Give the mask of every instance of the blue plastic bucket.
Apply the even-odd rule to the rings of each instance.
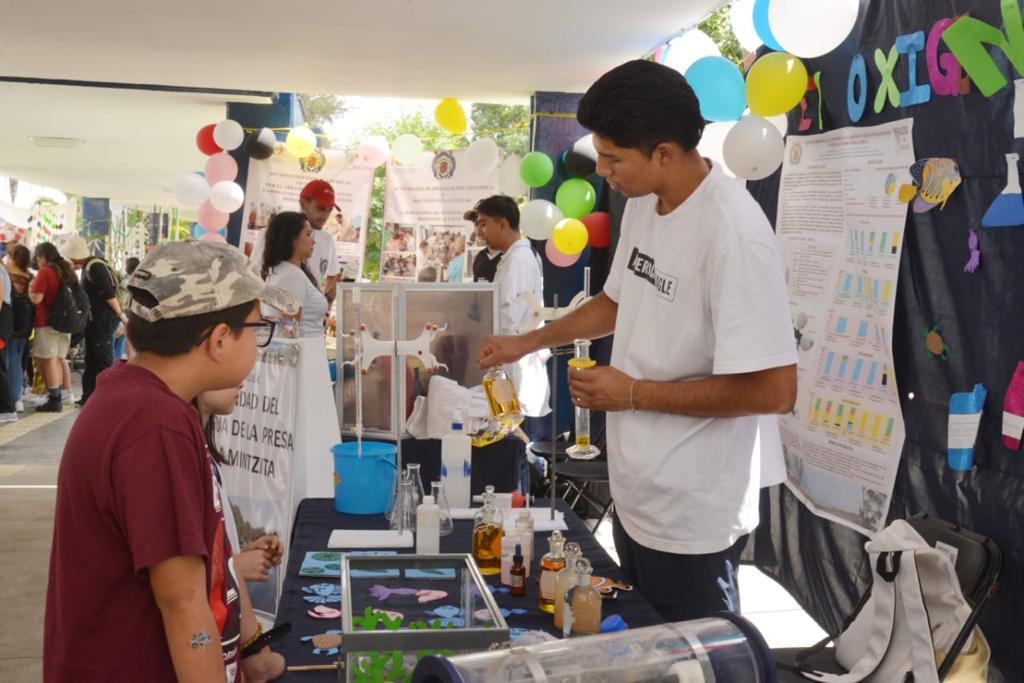
[[[394,444],[369,441],[362,441],[362,458],[358,454],[357,440],[335,445],[332,449],[334,459],[335,511],[348,514],[382,514],[386,512],[395,481],[396,463],[396,448]]]

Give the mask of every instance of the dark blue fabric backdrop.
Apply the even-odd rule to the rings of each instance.
[[[822,58],[805,61],[809,72],[821,71],[823,130],[914,117],[914,146],[917,158],[950,157],[958,162],[963,181],[943,210],[908,214],[896,301],[893,341],[895,367],[907,435],[890,511],[890,520],[928,511],[993,538],[1004,551],[1002,583],[980,622],[992,646],[993,658],[1010,681],[1024,679],[1024,651],[1018,644],[1024,606],[1024,454],[1006,449],[1000,439],[1003,396],[1017,361],[1024,359],[1024,227],[988,229],[979,226],[984,211],[1006,184],[1005,152],[1024,151],[1023,141],[1013,139],[1013,85],[985,98],[975,87],[965,96],[941,96],[933,91],[929,102],[904,108],[885,108],[875,115],[872,104],[881,79],[873,55],[876,47],[887,53],[898,36],[923,31],[926,37],[937,20],[967,13],[1003,31],[999,0],[951,0],[939,3],[916,0],[863,1],[859,25],[841,48]],[[863,536],[810,514],[787,490],[774,489],[763,498],[763,519],[753,548],[758,565],[773,575],[833,634],[852,609],[869,575],[862,548]],[[959,478],[945,465],[949,394],[969,390],[977,381],[985,384],[989,392],[975,455],[975,470]],[[867,63],[868,99],[864,117],[854,125],[847,111],[847,85],[851,61],[859,52]],[[774,224],[779,178],[778,174],[749,186]],[[950,350],[948,360],[933,358],[924,347],[924,331],[938,322]],[[964,273],[969,226],[978,230],[982,255],[981,268],[974,274]],[[901,92],[909,85],[909,55],[901,54],[893,78]],[[929,84],[926,53],[918,52],[915,75],[917,84]],[[808,115],[815,123],[805,134],[817,133],[818,93],[808,93]],[[1000,51],[992,50],[997,65],[1009,79],[1019,78]],[[790,113],[790,132],[795,135],[799,114]]]

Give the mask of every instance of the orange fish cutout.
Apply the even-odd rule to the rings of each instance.
[[[913,210],[917,213],[927,212],[938,205],[942,210],[950,196],[962,182],[958,166],[955,160],[948,158],[933,157],[919,160],[909,168],[914,185],[901,185],[898,196],[901,202],[906,203],[914,199]]]

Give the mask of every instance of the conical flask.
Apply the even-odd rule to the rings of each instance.
[[[1007,164],[1007,183],[1000,195],[995,198],[986,211],[981,221],[982,226],[988,228],[1016,226],[1024,225],[1024,199],[1020,182],[1018,167],[1019,154],[1009,152],[1006,156]]]

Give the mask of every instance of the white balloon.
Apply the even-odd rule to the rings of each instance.
[[[219,211],[226,213],[231,213],[241,208],[244,201],[244,191],[236,182],[230,181],[221,181],[211,187],[209,193],[209,200],[213,207]]]
[[[518,154],[512,154],[506,158],[499,169],[498,178],[498,185],[501,192],[509,196],[514,197],[525,195],[528,193],[530,188],[522,181],[519,170],[522,159]]]
[[[773,124],[779,132],[781,136],[785,137],[788,132],[788,115],[784,113],[773,116],[767,118],[767,120]]]
[[[771,122],[761,117],[752,115],[743,117],[726,136],[723,151],[726,165],[740,178],[748,180],[760,180],[770,175],[781,165],[785,150],[784,142],[777,128]]]
[[[598,154],[593,141],[593,134],[588,134],[575,142],[573,146],[572,151],[588,158],[596,162],[598,158]]]
[[[406,165],[411,165],[416,164],[419,160],[423,150],[422,141],[415,135],[406,133],[399,136],[395,139],[391,145],[391,155],[393,160],[399,164]]]
[[[466,170],[475,175],[483,175],[493,170],[499,162],[499,149],[495,141],[490,138],[483,138],[473,142],[466,150],[464,157],[464,162]]]
[[[755,28],[753,17],[753,11],[755,0],[735,0],[730,9],[730,21],[733,32],[742,48],[749,52],[755,52],[763,43]]]
[[[214,142],[225,151],[230,151],[238,148],[243,143],[245,135],[243,127],[234,120],[226,119],[218,123],[215,127],[213,133]]]
[[[527,237],[537,240],[545,240],[551,238],[557,224],[566,217],[556,205],[549,201],[540,199],[527,202],[521,209],[520,220],[520,228]]]
[[[844,42],[856,23],[860,4],[858,0],[771,0],[768,10],[768,18],[772,34],[785,51],[802,58],[813,58],[830,52]]]
[[[704,157],[710,159],[730,177],[736,177],[725,164],[723,149],[726,137],[735,125],[736,121],[716,122],[707,124],[697,148],[699,153]]]
[[[708,56],[721,56],[720,50],[711,38],[706,34],[698,29],[692,29],[670,41],[663,60],[664,64],[684,74],[689,67],[699,59]]]
[[[374,168],[384,163],[387,159],[390,153],[390,148],[389,144],[385,138],[381,136],[369,136],[360,143],[357,153],[361,162],[368,166]]]
[[[185,207],[197,207],[207,199],[210,188],[205,178],[197,173],[189,173],[179,177],[175,182],[174,187],[174,194],[179,203]]]

